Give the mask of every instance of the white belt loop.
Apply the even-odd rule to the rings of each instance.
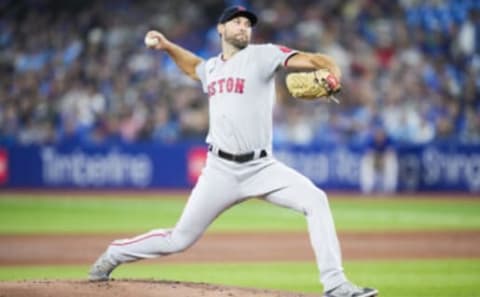
[[[254,158],[255,160],[260,158],[260,156],[262,149],[257,149],[255,150],[254,151]]]
[[[218,150],[219,150],[217,146],[210,143],[209,146],[211,148],[210,150],[213,154],[218,156]]]

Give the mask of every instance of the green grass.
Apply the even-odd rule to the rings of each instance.
[[[154,228],[174,226],[185,204],[185,200],[172,197],[150,198],[139,196],[124,196],[120,199],[108,199],[92,196],[55,197],[18,195],[1,195],[0,200],[0,234],[70,233],[141,232]],[[331,205],[338,230],[347,231],[453,230],[480,230],[480,200],[457,199],[435,199],[331,199]],[[445,297],[449,296],[462,297],[480,296],[480,259],[444,260],[350,261],[344,265],[351,279],[358,283],[378,287],[381,291],[381,296],[398,297],[410,296]],[[142,262],[121,266],[112,276],[119,278],[146,278],[213,283],[247,287],[265,288],[301,292],[322,292],[317,279],[318,274],[314,262],[170,264]],[[259,201],[254,200],[236,206],[225,213],[211,227],[212,231],[306,231],[305,220],[300,214]],[[85,279],[88,266],[0,266],[0,280],[43,279]]]
[[[91,196],[79,196],[56,198],[11,195],[0,197],[0,234],[52,233],[70,233],[75,232],[90,233],[113,232],[139,232],[160,227],[170,227],[175,224],[185,204],[185,200],[166,197],[161,199],[151,198],[124,197],[120,199],[108,199]],[[377,199],[331,199],[331,205],[337,228],[342,231],[427,230],[465,230],[480,229],[480,200],[431,200]],[[304,231],[306,226],[303,216],[290,210],[280,208],[258,200],[252,200],[234,207],[221,216],[210,229],[214,231]]]
[[[344,264],[349,277],[357,283],[377,287],[381,292],[381,296],[396,297],[414,296],[437,297],[468,297],[479,296],[480,288],[480,259],[473,260],[469,260],[369,261],[352,261]],[[263,288],[299,292],[321,292],[321,287],[316,279],[318,274],[314,264],[305,262],[287,263],[257,263],[189,264],[132,264],[121,266],[112,275],[117,278],[134,278],[202,282],[248,287]],[[0,267],[0,280],[44,279],[81,279],[85,278],[88,268],[84,266],[60,266],[34,267]]]

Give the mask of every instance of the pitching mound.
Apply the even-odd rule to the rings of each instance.
[[[48,281],[32,281],[0,282],[0,297],[88,297],[92,296],[111,297],[217,297],[311,297],[320,295],[292,293],[264,290],[221,286],[208,284],[165,281],[129,280],[117,280],[108,282],[92,283],[85,281]]]

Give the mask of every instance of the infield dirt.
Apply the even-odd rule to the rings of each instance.
[[[319,296],[320,294],[313,295],[231,287],[205,284],[141,280],[119,280],[102,283],[90,283],[86,281],[28,281],[0,282],[0,297],[64,297],[88,296],[117,297],[175,297],[179,296],[192,297],[282,297]],[[465,231],[463,232],[404,232],[372,233],[339,233],[344,260],[363,259],[406,259],[439,258],[480,258],[480,231]],[[146,261],[144,263],[207,262],[304,261],[314,261],[313,253],[306,233],[249,233],[223,234],[213,233],[205,236],[189,250],[183,253]],[[0,235],[0,266],[27,265],[91,264],[113,239],[127,237],[135,234],[75,235]]]

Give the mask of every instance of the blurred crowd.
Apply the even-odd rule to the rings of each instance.
[[[338,61],[343,73],[343,91],[337,96],[342,104],[302,101],[291,98],[283,84],[284,70],[278,74],[278,98],[274,116],[274,136],[276,144],[368,144],[374,131],[382,130],[392,144],[422,144],[436,141],[443,142],[480,143],[480,0],[389,0],[205,1],[106,0],[96,1],[0,0],[0,140],[0,144],[42,144],[69,143],[87,145],[148,142],[166,143],[203,140],[208,130],[208,100],[198,84],[181,73],[167,54],[146,49],[143,43],[144,34],[151,28],[164,32],[167,37],[206,59],[220,51],[216,25],[218,16],[226,5],[243,4],[255,11],[260,20],[253,33],[254,43],[272,42],[305,51],[326,53]]]

